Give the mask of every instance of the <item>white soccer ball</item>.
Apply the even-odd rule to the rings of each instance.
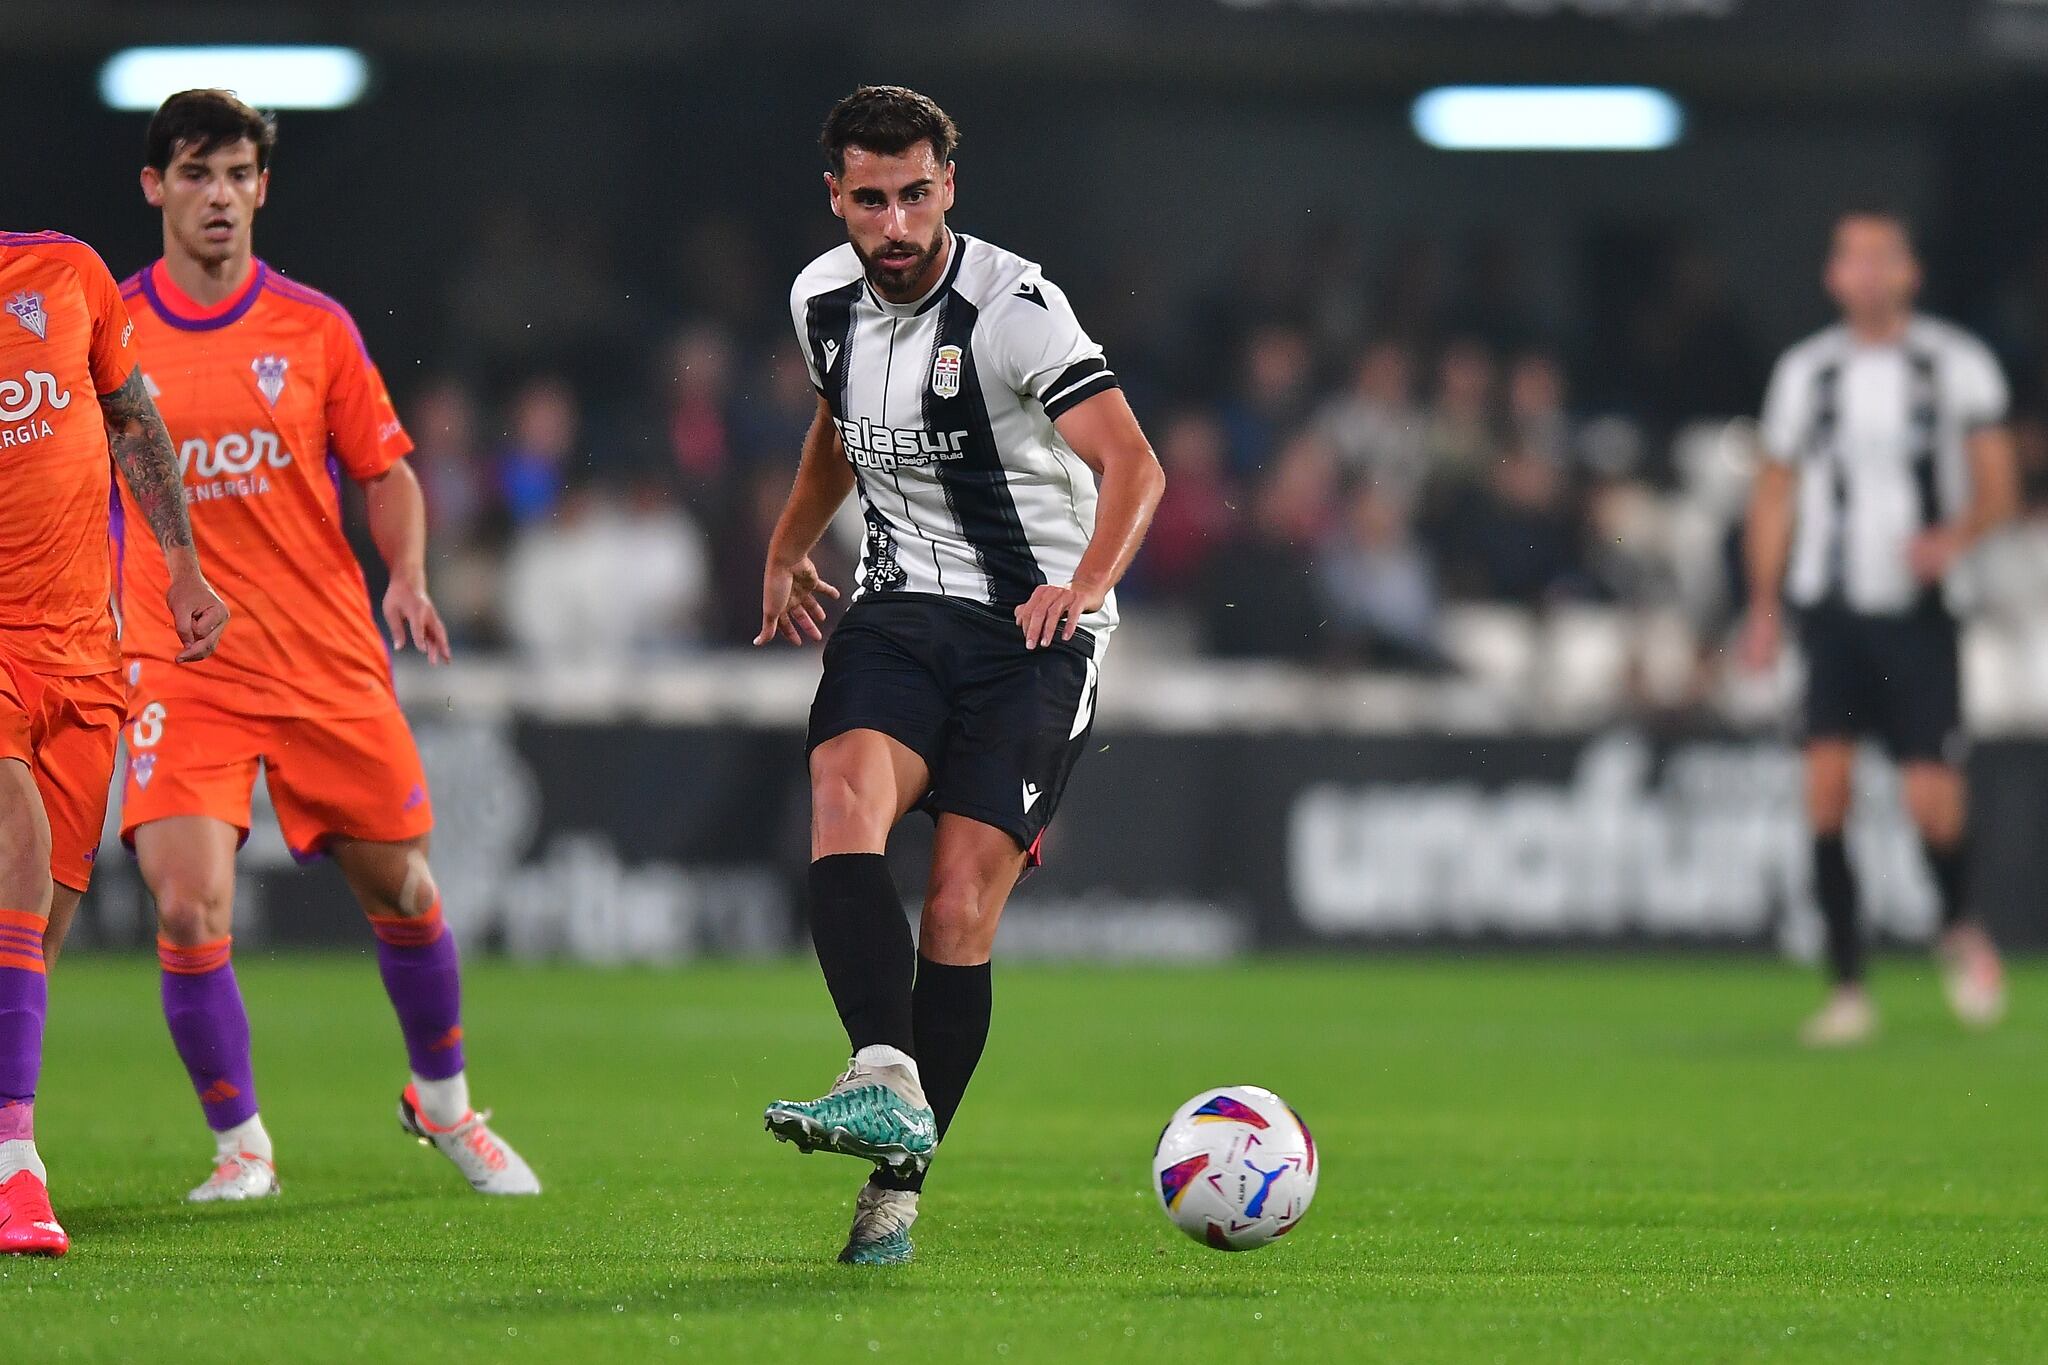
[[[1225,1086],[1203,1091],[1178,1109],[1162,1132],[1153,1160],[1154,1188],[1169,1219],[1190,1237],[1218,1250],[1242,1251],[1260,1248],[1291,1231],[1307,1211],[1318,1183],[1319,1167],[1314,1140],[1300,1116],[1277,1095],[1257,1086]]]

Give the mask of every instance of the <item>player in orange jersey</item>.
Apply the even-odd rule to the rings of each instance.
[[[54,952],[53,912],[68,920],[88,882],[103,820],[123,711],[111,503],[113,466],[121,469],[136,513],[154,533],[163,554],[134,554],[154,561],[157,590],[169,596],[170,620],[143,613],[165,641],[172,665],[204,659],[219,640],[227,614],[200,572],[169,439],[134,364],[133,327],[112,278],[91,248],[67,236],[46,232],[0,234],[0,454],[9,475],[9,496],[0,503],[0,1253],[63,1255],[69,1240],[50,1208],[46,1172],[33,1140],[33,1111],[47,1003],[46,938]]]
[[[247,1019],[230,960],[235,853],[249,831],[252,786],[261,763],[284,836],[299,857],[332,856],[370,919],[386,988],[405,1039],[412,1074],[398,1105],[402,1126],[449,1157],[481,1193],[538,1193],[534,1173],[469,1104],[460,1021],[460,968],[427,857],[432,815],[420,759],[394,692],[388,650],[369,611],[364,577],[342,533],[341,476],[365,487],[371,532],[391,574],[382,613],[397,646],[410,641],[437,664],[449,658],[447,634],[426,590],[423,495],[405,456],[412,447],[350,317],[333,299],[281,276],[253,256],[253,218],[266,199],[275,125],[224,90],[193,90],[166,100],[148,128],[142,192],[161,213],[164,257],[126,283],[144,370],[176,444],[196,537],[243,628],[203,668],[174,669],[175,641],[151,622],[125,637],[129,756],[121,824],[157,904],[163,1012],[217,1142],[214,1173],[189,1195],[195,1201],[257,1198],[277,1192],[272,1145],[257,1108]],[[161,567],[134,555],[122,567],[127,594],[154,592]]]

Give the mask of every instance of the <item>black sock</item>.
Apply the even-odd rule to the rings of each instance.
[[[1947,929],[1966,916],[1967,842],[1960,839],[1945,850],[1928,843],[1923,845],[1936,891],[1942,926]]]
[[[962,967],[937,963],[919,955],[912,1011],[920,1078],[934,1113],[937,1135],[943,1139],[960,1104],[986,1044],[992,1012],[992,975],[990,963]],[[898,1176],[885,1169],[877,1172],[875,1183],[890,1189],[922,1190],[924,1175]]]
[[[828,986],[854,1052],[871,1045],[889,1045],[915,1056],[912,1006],[914,947],[911,931],[883,854],[832,854],[812,862],[809,871],[809,915],[813,941]]]
[[[1825,925],[1828,956],[1836,984],[1853,984],[1862,980],[1863,948],[1857,922],[1856,890],[1843,835],[1838,833],[1815,836],[1813,843],[1815,890]]]

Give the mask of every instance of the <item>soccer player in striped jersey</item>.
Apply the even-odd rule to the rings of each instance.
[[[793,321],[819,400],[794,486],[767,553],[759,643],[819,641],[830,587],[808,557],[843,501],[856,496],[867,529],[852,604],[828,641],[807,739],[813,803],[809,912],[814,945],[854,1055],[826,1097],[771,1105],[765,1123],[778,1139],[873,1161],[841,1260],[866,1263],[905,1262],[926,1167],[954,1117],[987,1038],[991,1015],[990,959],[1000,914],[1019,876],[1039,858],[1043,834],[1090,734],[1101,658],[1118,618],[1113,590],[1139,547],[1165,478],[1100,349],[1082,329],[1066,297],[1032,262],[947,226],[955,192],[955,124],[931,99],[903,87],[860,88],[834,108],[823,131],[829,199],[851,239],[804,270],[791,293]],[[936,819],[934,850],[916,944],[882,855],[891,827],[913,808]]]
[[[533,1171],[469,1104],[457,954],[427,857],[433,815],[419,755],[394,693],[388,648],[369,609],[365,580],[342,532],[341,478],[365,487],[371,533],[391,572],[382,615],[396,645],[410,641],[436,663],[448,659],[448,637],[426,589],[423,494],[405,459],[412,446],[350,316],[333,299],[278,274],[253,255],[253,221],[267,194],[274,125],[224,90],[195,90],[169,98],[150,123],[141,187],[162,218],[163,257],[127,282],[143,367],[178,449],[195,534],[244,628],[204,667],[171,669],[171,636],[155,622],[140,623],[124,640],[130,749],[121,825],[157,905],[163,1013],[215,1140],[213,1171],[188,1197],[196,1201],[259,1199],[278,1191],[271,1138],[259,1113],[247,1019],[230,956],[235,853],[249,831],[252,787],[261,764],[285,839],[297,857],[331,856],[366,912],[411,1068],[398,1105],[401,1126],[445,1155],[480,1193],[538,1193]],[[158,591],[162,565],[130,554],[122,571],[131,598]]]
[[[1878,1020],[1863,985],[1864,957],[1855,884],[1844,841],[1858,741],[1875,739],[1899,766],[1905,805],[1921,836],[1942,919],[1939,947],[1950,1006],[1965,1024],[1988,1027],[2004,1010],[2003,970],[1967,889],[1967,815],[1958,628],[1959,569],[1978,542],[2015,515],[2019,487],[2004,379],[1988,347],[1959,328],[1914,310],[1921,274],[1905,219],[1887,210],[1844,213],[1835,226],[1825,279],[1843,319],[1790,349],[1778,362],[1761,417],[1765,458],[1754,489],[1747,536],[1751,608],[1743,647],[1752,666],[1774,660],[1782,637],[1780,598],[1793,604],[1807,667],[1804,727],[1807,811],[1813,834],[1815,889],[1825,923],[1831,992],[1802,1034],[1811,1046],[1848,1046],[1872,1036]]]

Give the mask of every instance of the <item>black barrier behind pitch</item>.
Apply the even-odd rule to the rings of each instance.
[[[1048,865],[1021,888],[1004,928],[1006,953],[1100,958],[1210,959],[1246,949],[1423,944],[1552,945],[1705,944],[1811,952],[1817,941],[1794,755],[1779,744],[1724,735],[1658,738],[1615,731],[1559,738],[1505,738],[1100,734],[1047,841]],[[619,962],[784,952],[802,946],[800,879],[807,852],[801,735],[785,729],[425,720],[418,728],[437,804],[434,858],[449,914],[472,949]],[[1987,742],[1974,756],[1976,898],[2005,942],[2048,946],[2038,902],[2048,869],[2038,828],[2048,805],[2048,740]],[[332,868],[293,865],[259,802],[237,914],[242,945],[369,945]],[[1923,942],[1935,925],[1931,888],[1886,766],[1866,762],[1850,840],[1879,937]],[[110,847],[81,922],[80,946],[148,943],[144,897],[130,861]],[[891,849],[907,905],[915,906],[930,826],[913,816]]]

